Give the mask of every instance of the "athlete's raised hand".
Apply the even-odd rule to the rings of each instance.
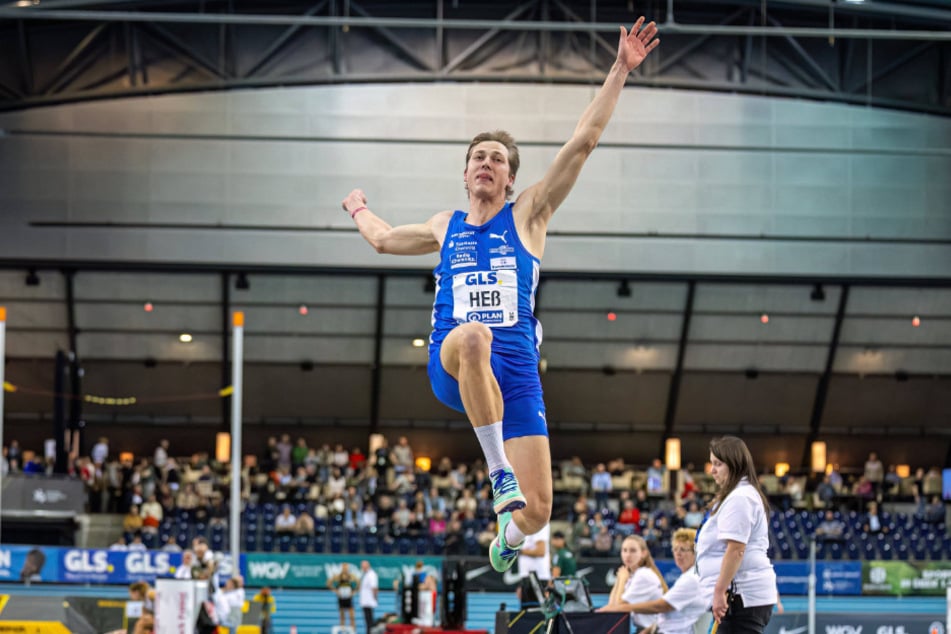
[[[617,60],[625,66],[629,72],[637,68],[651,51],[659,45],[660,40],[655,38],[658,30],[655,22],[651,22],[644,26],[645,17],[641,16],[635,23],[629,33],[624,26],[620,26],[620,34]]]

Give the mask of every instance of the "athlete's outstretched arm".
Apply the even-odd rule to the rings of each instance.
[[[367,206],[367,199],[362,190],[354,189],[342,202],[343,209],[350,214],[362,236],[380,253],[399,255],[420,255],[438,251],[440,246],[437,236],[437,229],[441,226],[444,234],[447,221],[445,211],[437,214],[424,223],[402,225],[394,227],[372,212]]]
[[[551,216],[567,196],[574,184],[588,156],[596,146],[612,115],[629,73],[640,65],[646,57],[659,43],[656,24],[651,22],[644,26],[645,17],[641,16],[629,32],[621,25],[617,57],[599,91],[583,113],[572,136],[559,152],[543,178],[524,193],[531,194],[530,203],[531,224],[541,222],[546,225]]]

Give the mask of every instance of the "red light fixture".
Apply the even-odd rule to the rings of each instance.
[[[768,324],[770,319],[768,314],[764,312],[760,316],[760,320],[762,324]]]
[[[921,324],[921,320],[919,316],[918,315],[914,315],[911,322],[913,327],[918,328]]]
[[[309,312],[307,305],[303,304],[301,304],[298,308],[298,313],[303,316],[306,316]]]
[[[154,308],[153,304],[150,302],[146,302],[143,307],[144,311],[148,313],[153,312]]]
[[[608,312],[606,316],[607,320],[612,322],[617,320],[617,316],[615,312]]]

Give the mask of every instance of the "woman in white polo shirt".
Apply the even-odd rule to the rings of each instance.
[[[657,615],[657,629],[660,634],[693,634],[695,623],[705,615],[709,615],[710,601],[709,595],[701,591],[698,577],[695,572],[695,541],[696,533],[694,529],[680,528],[672,536],[672,550],[675,562],[682,573],[675,583],[660,598],[632,604],[626,606],[630,612],[643,615]],[[610,606],[606,606],[598,611],[611,611]]]
[[[645,540],[640,535],[629,535],[623,540],[621,550],[622,565],[616,573],[616,579],[607,604],[598,610],[602,612],[631,612],[631,621],[638,630],[646,628],[657,622],[656,613],[634,613],[631,609],[633,605],[658,599],[668,590],[667,584],[653,560]]]
[[[759,484],[751,454],[743,441],[737,437],[727,436],[711,441],[710,446],[711,474],[718,488],[710,507],[709,517],[700,528],[697,541],[697,566],[701,587],[712,592],[713,617],[719,623],[718,634],[763,634],[777,600],[775,572],[767,556],[769,504]]]

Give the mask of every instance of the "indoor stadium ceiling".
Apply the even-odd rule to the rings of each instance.
[[[664,45],[631,81],[640,85],[801,97],[947,114],[951,111],[949,47],[951,7],[947,2],[887,2],[874,0],[590,1],[532,0],[513,2],[450,0],[411,2],[336,0],[250,2],[241,0],[218,1],[20,0],[0,4],[0,108],[15,109],[36,105],[126,95],[252,87],[388,81],[538,81],[587,83],[598,80],[613,54],[615,26],[630,23],[641,13],[658,22]]]

